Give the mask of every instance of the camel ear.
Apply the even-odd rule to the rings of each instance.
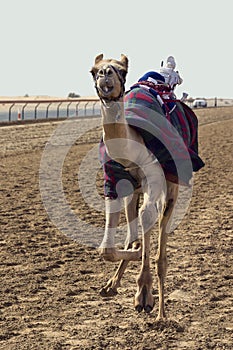
[[[128,68],[128,58],[123,54],[121,54],[121,62],[124,66],[127,72]]]
[[[90,73],[91,73],[93,78],[95,79],[96,73],[97,73],[97,69],[94,68],[96,67],[92,67],[91,71],[90,69]]]
[[[95,61],[95,65],[99,63],[103,58],[103,54],[98,54],[100,55],[96,56]]]
[[[98,70],[96,67],[95,69],[95,67],[103,58],[103,54],[98,54],[100,55],[96,56],[94,64],[94,67],[92,67],[92,69],[90,71],[91,75],[92,73],[92,75],[94,79]]]

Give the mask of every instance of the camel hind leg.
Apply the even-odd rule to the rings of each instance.
[[[137,279],[137,290],[134,301],[134,306],[137,311],[140,312],[144,309],[147,313],[153,310],[154,304],[154,298],[152,294],[152,276],[150,270],[150,237],[152,226],[150,222],[154,221],[153,219],[156,215],[156,209],[154,203],[148,202],[146,201],[140,209],[140,215],[143,233],[142,238],[142,261],[141,270]],[[147,229],[149,224],[150,228]]]
[[[141,269],[137,281],[137,291],[135,297],[134,305],[136,310],[141,312],[144,308],[145,312],[151,312],[154,306],[154,297],[152,294],[152,277],[150,269],[150,238],[151,232],[153,228],[158,220],[161,214],[162,209],[164,206],[166,196],[166,184],[163,172],[159,165],[155,165],[148,174],[147,179],[147,184],[144,189],[144,199],[143,204],[139,211],[139,215],[141,223],[142,229],[142,260]]]
[[[158,282],[159,302],[159,309],[158,313],[157,320],[165,319],[166,317],[164,303],[164,283],[166,275],[167,269],[167,254],[166,250],[168,234],[168,230],[167,225],[171,217],[177,199],[178,193],[178,185],[167,181],[167,187],[166,206],[163,214],[160,220],[159,225],[159,230],[158,247],[156,259],[157,267]]]

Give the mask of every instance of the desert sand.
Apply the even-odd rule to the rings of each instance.
[[[178,350],[233,349],[233,343],[233,207],[233,163],[232,159],[233,145],[233,106],[223,108],[196,110],[199,120],[199,144],[200,154],[206,165],[200,172],[196,173],[192,199],[189,211],[178,228],[170,235],[168,245],[168,255],[169,263],[166,284],[166,307],[168,315],[168,321],[156,323],[157,299],[156,271],[154,275],[154,292],[156,299],[155,310],[150,314],[137,314],[133,307],[133,299],[136,289],[136,278],[139,271],[140,263],[131,263],[123,278],[119,294],[113,298],[101,298],[98,292],[115,270],[116,264],[104,262],[96,249],[70,239],[50,221],[42,201],[39,186],[39,172],[41,159],[45,145],[52,133],[60,124],[55,122],[39,123],[24,125],[4,126],[0,127],[0,184],[0,264],[1,288],[0,311],[0,349],[5,350],[45,350],[49,349],[58,350],[101,350],[105,349],[142,350]],[[67,154],[62,170],[63,187],[68,201],[74,212],[86,222],[94,223],[97,227],[104,227],[104,214],[94,210],[85,203],[80,192],[77,176],[82,158],[98,143],[102,130],[97,126],[76,141]],[[102,192],[102,175],[100,171],[96,181],[100,195]],[[154,229],[152,254],[155,250],[157,232]],[[91,123],[91,119],[80,121],[80,129],[86,123]],[[155,260],[153,255],[152,266],[155,270]]]

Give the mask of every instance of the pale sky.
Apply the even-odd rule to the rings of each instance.
[[[1,55],[0,60],[0,96],[47,95],[65,97],[71,92],[75,92],[84,97],[96,95],[93,82],[89,71],[97,54],[102,53],[108,58],[119,58],[122,52],[129,57],[129,72],[127,78],[126,89],[136,82],[140,76],[149,70],[158,70],[161,62],[171,55],[175,57],[178,69],[184,81],[182,85],[176,90],[177,96],[181,96],[183,91],[194,97],[214,97],[233,98],[233,51],[232,46],[233,24],[233,9],[232,0],[178,0],[174,1],[148,0],[141,1],[121,0],[114,1],[106,0],[93,1],[89,0],[0,0]]]

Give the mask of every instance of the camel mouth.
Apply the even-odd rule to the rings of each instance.
[[[109,86],[105,85],[103,86],[99,86],[99,88],[102,94],[106,96],[107,96],[112,92],[114,87],[113,86]]]

